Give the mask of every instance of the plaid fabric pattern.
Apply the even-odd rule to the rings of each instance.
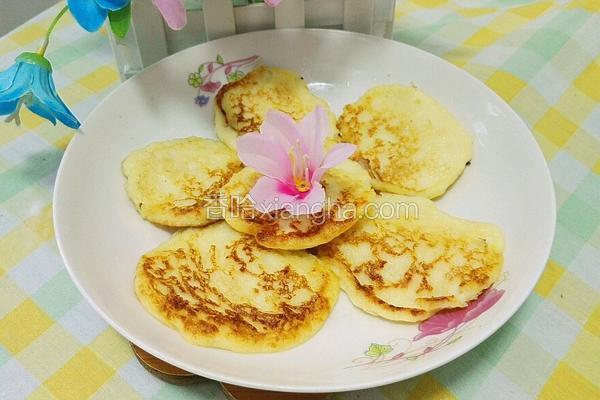
[[[477,0],[398,0],[394,39],[425,49],[460,66],[492,88],[516,110],[532,130],[550,166],[558,199],[558,221],[555,243],[545,273],[527,302],[503,328],[474,350],[443,367],[416,378],[377,389],[333,395],[334,399],[555,399],[600,399],[600,158],[600,0]],[[139,399],[169,399],[173,398],[226,399],[215,382],[183,387],[166,384],[147,373],[135,360],[126,341],[104,323],[83,299],[69,279],[56,248],[51,219],[51,195],[58,164],[72,133],[61,125],[56,127],[28,112],[22,112],[22,127],[0,124],[0,397],[7,399]],[[118,84],[118,76],[105,33],[87,34],[68,16],[57,29],[48,54],[54,65],[54,74],[59,92],[76,114],[83,117]],[[8,66],[21,51],[35,49],[61,3],[0,39],[0,69]]]

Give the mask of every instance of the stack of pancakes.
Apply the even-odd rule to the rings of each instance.
[[[430,199],[441,196],[461,174],[472,157],[472,137],[449,111],[414,86],[390,85],[371,88],[355,103],[347,105],[337,121],[326,102],[311,93],[303,79],[294,71],[262,66],[220,89],[215,104],[215,129],[220,141],[194,137],[154,143],[129,155],[123,163],[127,192],[139,214],[150,222],[171,227],[186,227],[161,246],[140,257],[134,285],[138,298],[155,317],[180,331],[191,343],[243,352],[276,352],[302,343],[319,330],[334,307],[341,288],[359,309],[391,321],[420,322],[443,309],[464,307],[498,279],[502,265],[504,244],[502,233],[495,225],[463,220],[440,212]],[[325,146],[340,140],[358,145],[353,158],[329,170],[321,180],[327,196],[326,206],[316,215],[257,214],[243,202],[261,174],[241,164],[234,149],[237,136],[258,131],[267,111],[274,108],[300,120],[318,106],[324,107],[330,116],[330,133]],[[394,212],[383,213],[386,207]]]

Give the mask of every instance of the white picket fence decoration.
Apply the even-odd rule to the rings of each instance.
[[[203,0],[202,8],[188,10],[188,22],[185,28],[180,31],[173,31],[166,27],[161,17],[150,0],[137,0],[132,3],[132,25],[125,39],[119,39],[110,33],[110,39],[121,77],[124,80],[141,71],[145,67],[171,54],[196,44],[215,39],[240,33],[265,29],[306,27],[317,28],[333,28],[388,37],[392,35],[395,0],[283,0],[278,7],[272,8],[262,3],[257,3],[234,7],[232,0]]]

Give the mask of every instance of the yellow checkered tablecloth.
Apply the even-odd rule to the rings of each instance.
[[[527,302],[509,322],[486,342],[448,365],[410,380],[377,389],[336,395],[335,399],[513,399],[538,397],[544,399],[600,399],[600,0],[547,1],[501,0],[400,0],[397,6],[395,39],[421,48],[445,58],[476,76],[509,102],[531,128],[550,165],[559,205],[556,240],[545,273]],[[105,323],[82,298],[70,280],[57,251],[51,220],[51,194],[60,157],[73,133],[61,125],[56,127],[28,112],[23,112],[23,126],[0,124],[0,399],[81,399],[91,397],[98,399],[172,398],[225,399],[214,382],[184,388],[163,383],[146,372],[133,357],[127,342]],[[92,108],[118,85],[118,77],[105,33],[87,34],[69,17],[57,29],[47,55],[54,65],[54,74],[60,94],[82,120]],[[0,39],[0,69],[5,69],[21,51],[36,49],[58,5]]]

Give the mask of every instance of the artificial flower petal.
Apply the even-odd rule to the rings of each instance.
[[[16,109],[19,100],[14,100],[12,101],[0,102],[0,115],[7,115],[13,113]]]
[[[334,167],[342,162],[351,156],[356,150],[356,145],[349,143],[339,143],[332,146],[325,156],[321,165],[321,168],[329,169]]]
[[[30,104],[26,104],[28,109],[34,113],[45,119],[49,121],[54,125],[56,125],[56,119],[49,107],[46,106],[42,103],[34,101],[33,100]]]
[[[284,208],[293,215],[297,215],[314,214],[322,211],[325,202],[326,196],[325,190],[319,182],[315,182],[306,196],[302,197],[298,196],[284,205]]]
[[[266,114],[264,120],[260,128],[261,135],[267,135],[276,138],[287,152],[293,147],[295,146],[300,137],[295,121],[289,115],[277,110],[269,110]]]
[[[342,162],[349,158],[356,150],[356,145],[348,143],[339,143],[332,146],[329,151],[325,156],[320,167],[316,170],[311,180],[320,181],[323,175],[327,170],[332,168],[338,165]]]
[[[298,128],[305,141],[308,148],[307,149],[311,157],[311,167],[316,170],[323,160],[323,146],[326,138],[329,133],[329,119],[323,107],[317,106],[314,111],[305,116],[302,120],[297,123]]]
[[[20,63],[14,63],[11,67],[4,71],[0,72],[0,91],[3,91],[12,86],[16,76],[21,65]]]
[[[268,5],[272,7],[274,7],[278,6],[281,2],[283,0],[264,0],[264,2]]]
[[[35,73],[32,88],[33,95],[42,103],[48,106],[52,111],[58,120],[68,127],[75,129],[79,128],[80,123],[65,104],[60,98],[57,92],[53,81],[51,78],[50,74],[38,69]]]
[[[182,0],[153,0],[153,3],[159,11],[163,17],[169,27],[174,30],[180,30],[186,25],[187,21],[187,12],[184,4]]]
[[[10,86],[0,90],[0,101],[12,101],[18,99],[27,93],[28,89],[31,84],[32,80],[32,76],[27,72],[33,68],[25,64],[20,64],[20,68],[16,70],[11,71],[11,73],[14,73]],[[8,72],[8,70],[1,73],[0,74],[1,75]]]
[[[95,0],[95,1],[99,7],[112,11],[120,10],[126,6],[130,3],[130,0]]]
[[[108,14],[108,10],[99,6],[95,0],[67,0],[67,4],[72,15],[84,29],[90,32],[95,32],[102,26]]]
[[[255,208],[261,212],[266,213],[283,208],[285,204],[290,204],[296,202],[296,196],[288,192],[286,188],[282,188],[283,183],[278,180],[266,176],[262,176],[256,183],[249,193],[249,197],[252,199]]]
[[[286,151],[276,138],[256,133],[248,133],[238,138],[237,142],[238,156],[244,164],[267,176],[284,182],[291,180],[292,173],[288,155]]]

